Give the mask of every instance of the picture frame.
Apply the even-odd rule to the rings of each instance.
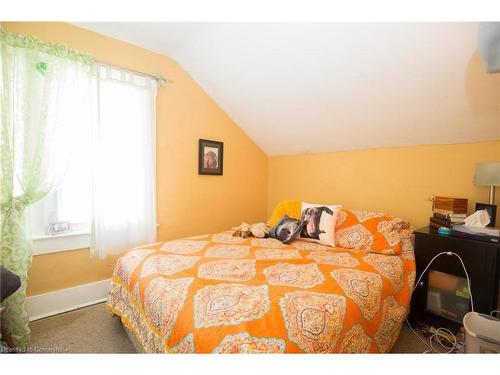
[[[70,232],[70,223],[67,221],[62,221],[58,222],[53,222],[49,223],[49,227],[50,229],[51,235],[58,235]]]
[[[203,139],[199,139],[199,147],[198,170],[198,175],[223,175],[223,156],[224,146],[223,142]]]

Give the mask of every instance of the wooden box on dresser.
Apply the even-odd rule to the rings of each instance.
[[[453,252],[459,255],[463,261],[468,272],[471,283],[471,289],[475,311],[489,315],[491,311],[498,309],[499,299],[500,247],[498,242],[458,237],[451,235],[442,235],[426,227],[415,231],[416,280],[418,280],[421,274],[433,257],[442,252]],[[436,258],[418,284],[412,296],[410,319],[414,324],[422,323],[436,327],[443,327],[456,331],[463,325],[457,321],[432,312],[428,307],[429,270],[433,270],[450,275],[466,278],[464,270],[458,257],[444,254]]]

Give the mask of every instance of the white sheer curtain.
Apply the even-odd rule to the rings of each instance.
[[[106,66],[98,66],[96,82],[97,102],[97,120],[93,131],[92,168],[92,203],[91,244],[92,256],[101,258],[141,244],[156,242],[156,176],[155,155],[156,147],[155,136],[156,114],[156,82],[152,79]]]

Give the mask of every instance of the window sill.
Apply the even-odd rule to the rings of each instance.
[[[90,246],[90,233],[87,231],[80,231],[78,232],[71,232],[58,235],[51,235],[38,237],[33,239],[33,255],[39,255],[58,252],[69,251],[78,249],[87,248]]]

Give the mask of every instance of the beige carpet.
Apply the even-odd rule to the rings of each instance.
[[[40,320],[31,323],[32,335],[31,347],[38,352],[94,353],[134,353],[134,349],[121,325],[119,319],[111,315],[102,303],[92,306]],[[422,353],[427,348],[417,339],[405,324],[393,349],[392,353]]]

